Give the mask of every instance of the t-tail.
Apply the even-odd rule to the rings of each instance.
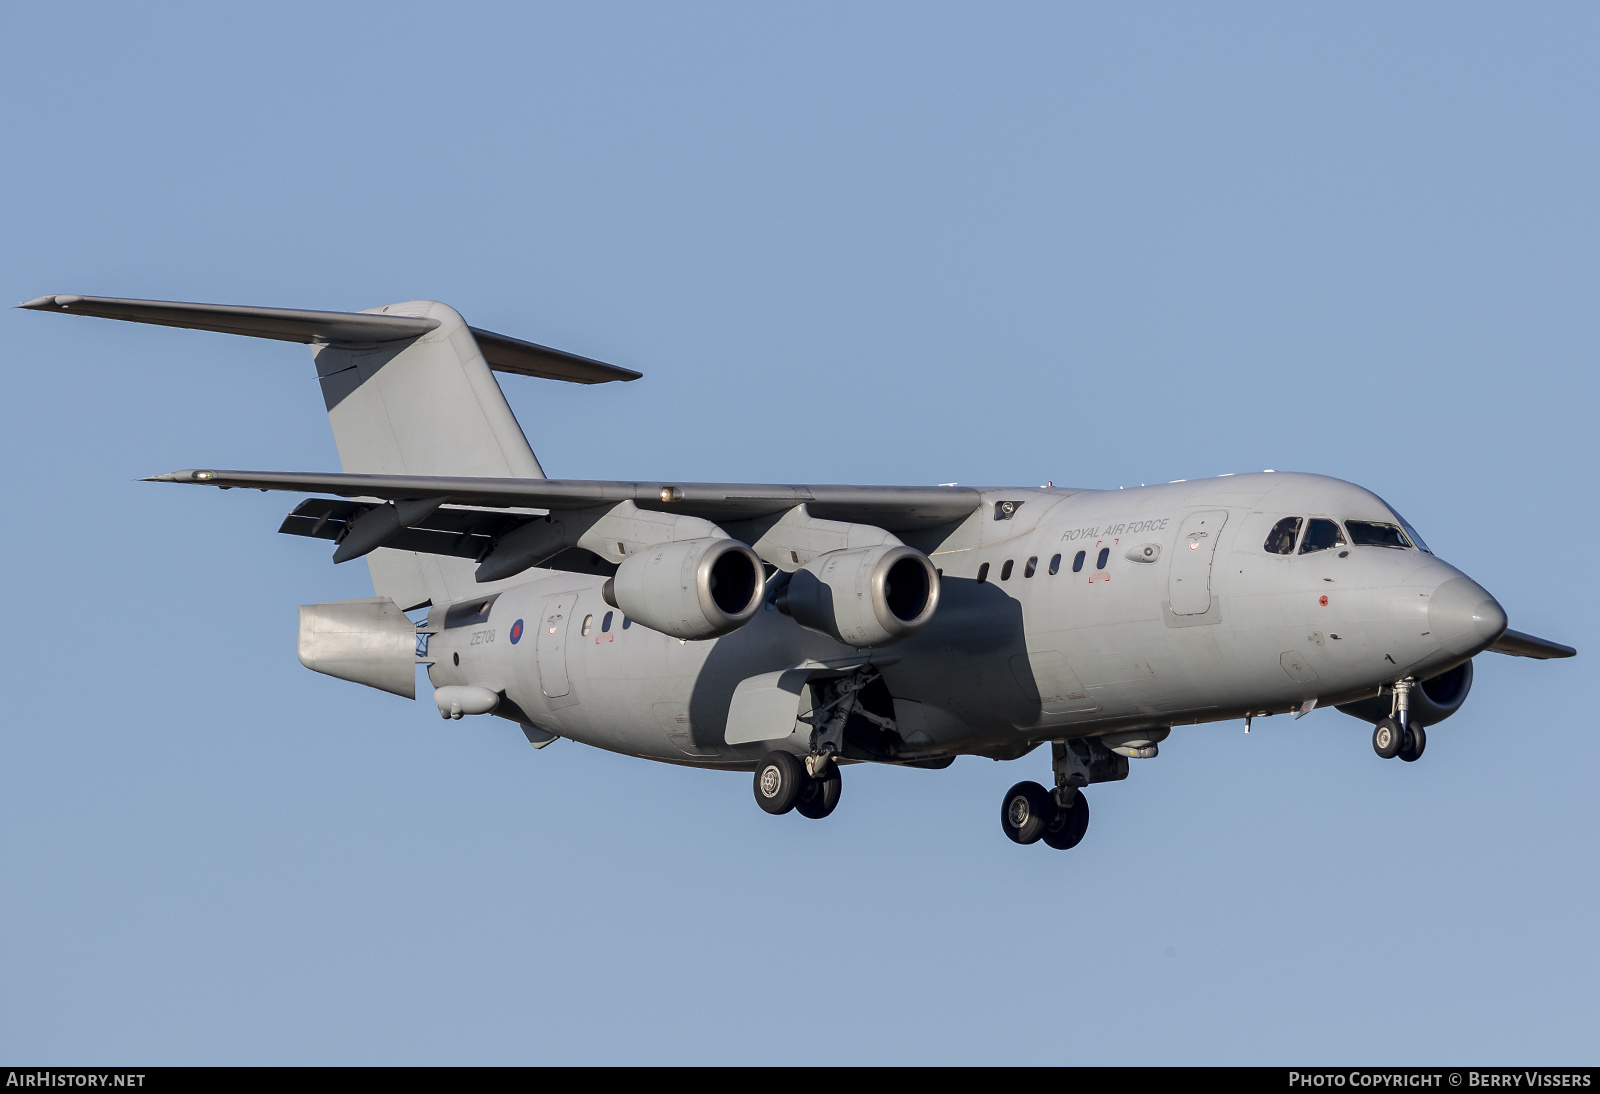
[[[409,301],[353,313],[58,295],[31,300],[20,307],[310,344],[343,470],[348,473],[542,479],[545,473],[491,372],[501,371],[588,384],[640,378],[637,372],[470,326],[454,308],[432,300]],[[366,554],[376,593],[405,609],[450,602],[487,589],[474,580],[475,560],[380,547]]]

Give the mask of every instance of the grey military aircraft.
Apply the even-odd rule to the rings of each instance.
[[[1049,743],[1053,786],[1020,781],[1002,799],[1001,827],[1012,841],[1073,848],[1088,827],[1087,785],[1123,779],[1178,726],[1336,708],[1370,724],[1377,755],[1416,762],[1432,728],[1462,707],[1481,651],[1542,659],[1574,656],[1573,648],[1509,629],[1505,611],[1483,587],[1433,554],[1413,528],[1377,494],[1313,473],[1261,472],[1119,490],[580,481],[547,479],[491,372],[500,371],[587,384],[638,379],[639,373],[470,326],[449,305],[421,300],[347,313],[53,295],[20,307],[309,343],[344,473],[195,470],[156,475],[153,481],[306,493],[278,530],[335,544],[334,563],[366,557],[376,596],[300,607],[299,658],[309,669],[415,699],[415,665],[426,664],[441,716],[494,715],[515,722],[536,749],[562,737],[643,759],[754,773],[754,798],[767,813],[826,818],[840,801],[842,766],[865,762],[941,769],[966,754],[1014,761]]]

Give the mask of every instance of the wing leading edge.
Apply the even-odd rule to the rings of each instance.
[[[715,521],[746,519],[780,513],[804,503],[817,518],[872,524],[891,532],[912,531],[967,518],[980,505],[980,491],[965,487],[939,487],[686,483],[273,472],[191,469],[151,477],[144,480],[237,488],[331,494],[348,498],[377,498],[389,501],[444,497],[453,505],[516,509],[577,509],[631,501],[641,509],[685,514]]]
[[[1569,646],[1508,628],[1489,648],[1490,651],[1513,656],[1541,659],[1565,658],[1575,656],[1577,651],[1574,647]]]

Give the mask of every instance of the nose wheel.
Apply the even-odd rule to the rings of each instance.
[[[1398,757],[1407,762],[1414,762],[1421,757],[1426,746],[1426,733],[1421,725],[1414,724],[1403,728],[1395,718],[1386,718],[1375,724],[1372,741],[1374,750],[1379,757],[1386,759]]]
[[[1398,755],[1401,760],[1408,762],[1414,762],[1421,757],[1426,745],[1426,737],[1423,727],[1419,725],[1411,725],[1405,735],[1406,739],[1403,743]]]

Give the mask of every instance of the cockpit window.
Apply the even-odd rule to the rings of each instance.
[[[1282,555],[1288,555],[1294,552],[1295,543],[1302,523],[1302,517],[1285,517],[1274,525],[1264,544],[1265,551]]]
[[[1411,548],[1413,544],[1399,527],[1386,523],[1352,520],[1347,520],[1345,524],[1353,544],[1359,546],[1376,546],[1400,549]]]
[[[1426,553],[1433,554],[1431,550],[1409,522],[1386,502],[1382,502],[1386,507],[1414,546]]]
[[[1317,518],[1313,518],[1308,523],[1307,531],[1299,553],[1306,554],[1345,545],[1345,539],[1335,521]]]

